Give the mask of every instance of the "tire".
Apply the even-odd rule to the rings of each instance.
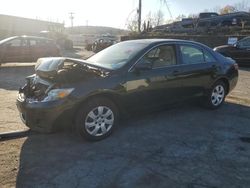
[[[113,131],[116,124],[118,120],[118,110],[115,104],[110,100],[106,98],[102,98],[98,97],[99,98],[95,98],[91,99],[85,103],[83,105],[79,110],[77,114],[76,121],[76,130],[78,134],[82,137],[88,140],[95,141],[101,140],[109,136]]]
[[[225,83],[222,81],[217,81],[211,88],[208,93],[208,94],[205,98],[205,106],[210,109],[218,109],[224,102],[226,96],[227,90]]]

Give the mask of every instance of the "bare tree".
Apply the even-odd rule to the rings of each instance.
[[[127,21],[126,26],[129,31],[136,32],[138,31],[138,17],[139,16],[135,15],[130,19],[127,19]]]
[[[248,11],[250,7],[249,6],[249,2],[246,0],[242,0],[241,2],[234,4],[235,9],[238,11]]]
[[[161,3],[166,6],[169,13],[171,19],[173,19],[173,17],[169,7],[168,1],[166,0],[160,0]]]
[[[158,26],[163,24],[164,20],[164,15],[162,11],[160,10],[159,10],[155,13],[154,18],[155,22],[155,26]]]
[[[156,12],[152,15],[152,14],[151,10],[146,16],[146,19],[144,21],[145,23],[149,23],[150,26],[153,27],[161,25],[164,23],[164,15],[162,11],[160,10],[159,10]]]
[[[186,18],[186,15],[182,14],[180,15],[178,15],[175,19],[175,21],[180,21],[184,18]]]
[[[230,5],[226,5],[226,6],[220,9],[220,14],[226,14],[236,12],[236,8],[234,6]]]
[[[139,0],[139,6],[137,12],[138,16],[137,14],[137,26],[138,24],[137,28],[138,32],[141,32],[141,28],[140,30],[141,24],[141,16],[142,6],[142,2],[143,1]],[[156,17],[158,18],[156,24],[156,25],[160,25],[159,24],[164,21],[162,21],[164,16],[163,13],[159,10],[157,15]],[[166,0],[159,0],[160,2],[166,6],[170,15],[171,19],[173,19],[173,17],[168,5],[168,1]],[[134,24],[134,20],[132,21],[126,21],[128,22],[127,24],[127,28],[130,30],[135,28]]]
[[[221,7],[220,6],[216,6],[211,10],[214,12],[215,12],[219,13],[221,9]]]
[[[199,15],[197,14],[190,14],[186,17],[190,18],[194,18],[195,19],[199,17]],[[208,11],[207,10],[207,12],[208,12]]]

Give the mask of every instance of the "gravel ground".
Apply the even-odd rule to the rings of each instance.
[[[102,141],[92,143],[81,140],[72,133],[66,132],[46,135],[38,134],[23,138],[4,141],[0,141],[0,187],[101,187],[185,187],[189,188],[204,187],[226,187],[250,187],[250,143],[248,143],[250,136],[250,69],[241,69],[238,85],[228,97],[224,106],[218,110],[212,111],[204,109],[193,104],[186,104],[160,112],[142,115],[121,122],[119,127],[111,137]],[[33,67],[26,66],[24,67],[0,68],[0,132],[26,129],[20,120],[15,104],[15,100],[18,87],[25,82],[24,77],[33,72]]]

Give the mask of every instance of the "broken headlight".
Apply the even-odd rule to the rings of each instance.
[[[47,95],[41,102],[56,101],[54,100],[62,99],[68,96],[74,89],[75,88],[66,88],[64,89],[53,89],[49,91]]]

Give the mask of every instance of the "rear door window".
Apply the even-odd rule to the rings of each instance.
[[[205,61],[208,62],[216,62],[216,60],[209,52],[204,50],[203,53],[204,51]]]
[[[239,41],[240,48],[250,48],[250,38],[246,38]]]
[[[185,45],[181,45],[180,48],[180,50],[182,58],[182,63],[185,64],[195,64],[206,63],[204,54],[202,50],[196,47],[192,46]]]
[[[30,41],[30,46],[32,47],[37,46],[37,40],[33,39],[30,39],[29,43]]]

